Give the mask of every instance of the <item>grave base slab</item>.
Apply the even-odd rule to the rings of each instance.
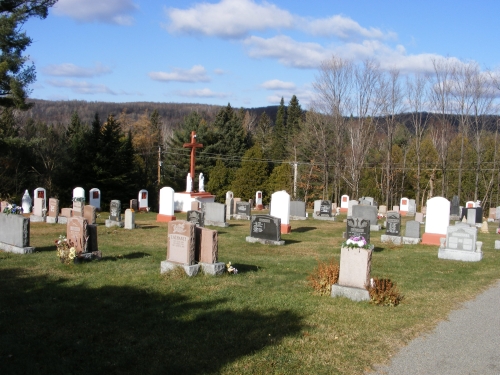
[[[281,224],[281,234],[287,234],[291,233],[291,225],[289,224]]]
[[[59,224],[63,224],[66,225],[68,220],[68,218],[63,216],[59,216],[57,220],[58,225]]]
[[[8,252],[19,254],[29,254],[34,252],[35,248],[33,247],[20,247],[0,242],[0,250],[2,250]]]
[[[370,296],[368,290],[364,289],[345,286],[337,285],[339,284],[334,284],[331,288],[331,297],[335,298],[336,297],[345,297],[357,302],[364,301],[370,301]]]
[[[199,264],[193,265],[185,265],[171,262],[167,261],[162,261],[161,264],[160,268],[160,272],[161,274],[169,272],[173,270],[178,267],[179,267],[183,268],[186,273],[189,277],[194,276],[199,272],[200,266]]]
[[[225,222],[213,221],[209,220],[205,220],[204,224],[206,225],[204,226],[210,226],[225,227],[229,227],[229,223]]]
[[[317,220],[331,221],[335,221],[335,217],[334,216],[330,217],[324,216],[318,216],[314,214],[313,213],[313,218]]]
[[[401,236],[383,235],[381,237],[381,242],[386,243],[391,243],[396,245],[400,245],[402,242],[402,238]]]
[[[379,231],[381,230],[381,226],[379,225],[370,225],[370,231]]]
[[[233,216],[232,214],[232,219],[235,220],[250,220],[250,216],[246,215],[234,214]]]
[[[177,218],[173,215],[171,215],[157,214],[157,217],[156,222],[166,222],[175,221],[176,219]]]
[[[476,252],[459,250],[444,248],[440,248],[438,252],[438,258],[440,259],[455,260],[471,262],[476,262],[482,260],[483,252]]]
[[[120,221],[116,221],[107,219],[105,221],[105,226],[109,228],[110,227],[118,227],[123,228],[124,226],[124,222]]]
[[[46,222],[52,224],[56,224],[58,221],[58,217],[48,216],[46,218]]]
[[[45,218],[44,216],[30,215],[30,222],[45,222]]]
[[[220,275],[224,273],[225,269],[225,264],[221,262],[211,264],[209,263],[199,263],[202,269],[203,273],[211,275]]]
[[[446,238],[446,234],[427,233],[423,233],[421,243],[425,245],[435,245],[439,246],[441,244],[440,239],[442,238]]]
[[[408,237],[402,237],[402,240],[403,244],[419,244],[421,240],[420,238]]]
[[[298,221],[299,220],[305,220],[308,218],[304,216],[290,216],[290,220]]]
[[[260,243],[268,245],[274,245],[281,246],[285,244],[285,240],[277,241],[264,239],[247,236],[246,238],[246,242],[255,243]]]

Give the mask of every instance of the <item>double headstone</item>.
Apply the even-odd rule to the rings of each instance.
[[[268,215],[251,215],[250,231],[250,235],[246,239],[247,242],[259,242],[265,244],[280,245],[284,245],[285,241],[281,240],[281,221],[279,218]]]
[[[466,261],[480,261],[482,258],[482,250],[481,252],[482,242],[477,242],[477,228],[459,222],[458,224],[448,227],[446,238],[441,240],[441,245],[438,252],[438,259],[446,259]]]
[[[196,262],[196,241],[195,224],[181,220],[168,222],[167,260],[161,262],[161,273],[168,272],[177,267],[183,267],[185,271],[189,276],[193,276],[197,274],[200,266]]]

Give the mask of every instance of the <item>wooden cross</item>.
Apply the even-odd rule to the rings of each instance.
[[[191,143],[186,143],[182,146],[185,148],[191,148],[190,170],[191,178],[194,182],[195,162],[195,152],[196,148],[202,148],[204,144],[196,143],[196,132],[192,130],[191,135]]]

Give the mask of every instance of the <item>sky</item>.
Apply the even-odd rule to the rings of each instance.
[[[295,94],[304,110],[316,95],[313,86],[321,62],[335,56],[356,61],[375,59],[382,69],[398,69],[404,74],[432,72],[432,59],[452,58],[476,62],[484,69],[496,70],[500,65],[500,1],[426,0],[412,1],[390,0],[278,0],[270,1],[248,0],[175,1],[161,0],[60,0],[50,10],[47,19],[30,19],[22,28],[34,40],[25,52],[36,66],[37,80],[31,87],[31,98],[50,100],[83,100],[87,101],[197,103],[249,108],[277,105],[283,97],[286,105]]]

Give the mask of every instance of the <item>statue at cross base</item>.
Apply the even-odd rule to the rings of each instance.
[[[192,130],[191,135],[191,141],[190,143],[186,143],[182,146],[185,148],[191,148],[190,165],[190,176],[193,181],[195,174],[195,166],[196,152],[196,148],[202,148],[204,144],[198,143],[196,141],[196,132]],[[188,186],[186,190],[188,193],[188,188],[190,193],[191,192],[191,188],[190,190]]]

